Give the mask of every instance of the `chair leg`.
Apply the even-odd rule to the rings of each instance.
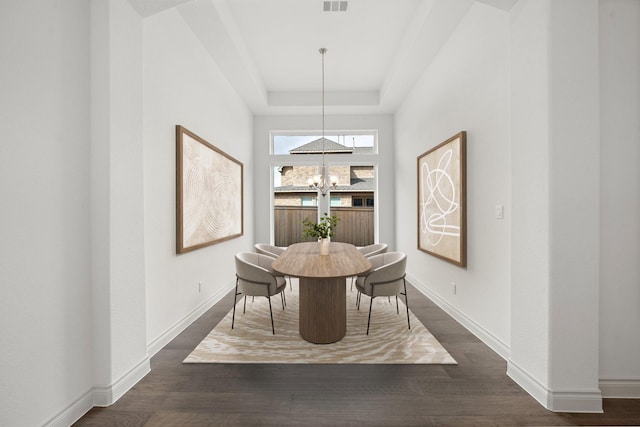
[[[356,299],[356,306],[359,311],[360,306],[361,294],[361,293],[362,292],[358,291]]]
[[[370,302],[370,306],[368,318],[368,322],[366,335],[370,334],[369,333],[370,321],[371,318],[372,304],[374,297],[371,297]]]
[[[282,306],[283,310],[285,310],[286,302],[286,296],[284,290],[281,293],[281,298]]]
[[[396,302],[397,314],[399,314],[398,298],[396,294],[395,298]]]
[[[244,296],[244,301],[243,314],[247,313],[246,312],[246,303],[247,295]]]
[[[232,324],[231,328],[233,329],[234,327],[235,313],[236,309],[236,304],[238,292],[238,278],[236,281],[236,284],[234,296],[234,301],[232,319]]]
[[[408,302],[408,298],[406,286],[406,281],[403,277],[404,287],[404,292],[406,309],[407,313],[408,329],[410,329],[409,311]]]
[[[271,318],[272,330],[273,335],[275,335],[274,323],[273,318],[272,308],[271,301],[269,296],[267,296],[267,298],[269,302],[270,314]]]

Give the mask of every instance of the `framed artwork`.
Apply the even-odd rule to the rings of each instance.
[[[418,249],[459,266],[466,267],[466,132],[462,131],[421,155],[417,157],[418,197]]]
[[[238,237],[243,235],[243,164],[185,128],[177,124],[176,129],[176,251],[179,254]]]

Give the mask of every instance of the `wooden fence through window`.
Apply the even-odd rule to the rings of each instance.
[[[374,208],[331,207],[330,214],[339,217],[340,221],[336,229],[336,233],[332,241],[350,243],[356,246],[365,246],[374,243]],[[285,246],[302,241],[303,220],[307,218],[315,222],[317,218],[317,207],[299,207],[277,206],[274,209],[274,240],[276,246]]]

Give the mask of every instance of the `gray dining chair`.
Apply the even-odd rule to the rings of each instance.
[[[271,266],[275,258],[262,254],[247,252],[241,252],[235,255],[236,279],[236,284],[232,320],[232,329],[234,329],[236,305],[238,295],[244,295],[244,304],[243,313],[246,313],[246,296],[262,296],[268,298],[271,320],[272,331],[275,336],[273,316],[271,301],[271,297],[280,294],[282,303],[283,310],[285,309],[286,303],[284,292],[286,285],[284,277],[277,275]]]
[[[401,252],[388,252],[372,256],[368,259],[373,267],[364,275],[357,277],[356,282],[356,286],[358,293],[356,300],[357,307],[359,310],[362,294],[366,295],[370,297],[370,303],[367,328],[367,336],[369,332],[373,299],[380,296],[395,296],[397,313],[399,314],[398,295],[404,295],[407,315],[408,328],[410,329],[409,309],[407,296],[405,275],[406,273],[406,254]]]
[[[256,252],[262,254],[269,256],[273,258],[278,258],[287,248],[272,245],[263,243],[258,243],[254,245],[254,247]],[[290,289],[293,290],[291,280],[291,278],[289,278]]]
[[[388,245],[384,243],[378,243],[376,244],[372,244],[365,246],[357,248],[360,253],[367,258],[376,255],[387,252],[388,248]],[[353,290],[353,286],[355,278],[351,277],[351,290]]]

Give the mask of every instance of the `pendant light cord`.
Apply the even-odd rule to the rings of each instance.
[[[320,48],[319,51],[322,56],[322,142],[323,146],[322,155],[322,174],[323,174],[322,178],[324,181],[326,175],[325,168],[325,93],[324,70],[324,56],[327,50],[326,48]]]

